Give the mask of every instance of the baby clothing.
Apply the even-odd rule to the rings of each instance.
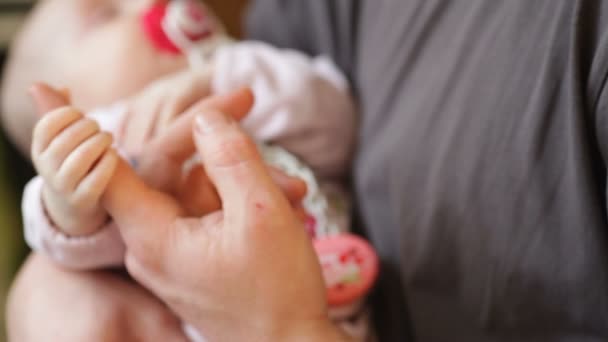
[[[340,193],[338,184],[334,182],[346,173],[354,138],[355,122],[355,108],[350,96],[347,82],[328,59],[321,57],[311,59],[297,52],[280,50],[262,43],[252,42],[244,42],[220,47],[215,55],[212,82],[213,93],[220,94],[244,86],[250,86],[256,98],[254,108],[241,125],[257,140],[270,143],[286,149],[313,169],[315,174],[321,181],[319,186],[324,189],[337,188],[330,200],[342,203],[331,207],[344,206],[346,202]],[[23,210],[26,240],[32,249],[45,255],[64,267],[82,270],[122,266],[124,262],[125,246],[113,221],[89,236],[79,237],[67,236],[55,228],[45,211],[41,196],[44,181],[38,176],[26,186],[23,203]],[[127,113],[124,105],[119,104],[106,108],[93,111],[86,115],[96,120],[104,131],[117,134]],[[348,210],[340,209],[332,221],[342,230],[348,226]],[[347,325],[351,333],[366,334],[365,324],[351,324]],[[320,230],[326,226],[321,224]]]
[[[250,87],[255,95],[255,103],[251,113],[241,122],[244,128],[260,145],[260,151],[266,162],[307,181],[308,193],[303,202],[304,208],[311,214],[310,229],[318,238],[348,230],[349,220],[348,199],[338,181],[346,175],[355,139],[356,111],[347,80],[330,60],[324,57],[311,58],[299,52],[279,49],[261,42],[232,42],[222,34],[215,36],[196,29],[196,25],[185,25],[189,36],[195,34],[207,38],[207,43],[188,48],[188,55],[193,69],[201,65],[212,65],[211,89],[213,94],[222,94],[244,86]],[[64,267],[79,270],[119,267],[124,265],[125,247],[116,225],[112,221],[89,236],[77,237],[67,236],[55,227],[46,213],[41,196],[44,180],[38,176],[26,186],[22,205],[26,240],[32,249],[43,254]],[[370,338],[367,312],[360,299],[348,304],[332,307],[330,315],[347,333],[361,341]],[[103,130],[118,135],[127,113],[126,105],[120,103],[87,113],[88,117],[95,119]],[[153,16],[164,15],[165,8],[155,8],[144,15],[144,23],[161,43],[168,44],[159,33]],[[185,331],[193,341],[204,341],[200,333],[185,324]],[[169,44],[167,49],[174,54],[180,48]],[[132,157],[121,151],[120,146],[115,146],[126,160]],[[191,5],[192,1],[178,0],[180,4]],[[172,39],[181,42],[183,46],[185,39]]]
[[[282,51],[262,43],[245,42],[222,47],[216,55],[230,62],[216,61],[212,81],[212,92],[216,94],[225,93],[243,86],[250,86],[255,96],[255,104],[251,112],[242,122],[244,129],[256,140],[283,147],[310,167],[323,184],[329,184],[344,175],[348,166],[354,135],[355,110],[345,81],[330,61],[322,57],[310,59],[296,52]],[[112,247],[118,235],[107,231],[114,231],[112,223],[88,237],[68,238],[56,232],[41,206],[41,189],[44,181],[37,176],[26,186],[23,204],[26,238],[33,248],[42,251],[66,267],[84,269],[119,266],[123,263],[124,247]],[[126,114],[126,107],[121,103],[106,108],[95,110],[86,114],[98,122],[101,129],[117,135]]]

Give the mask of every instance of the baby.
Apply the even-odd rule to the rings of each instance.
[[[139,154],[146,141],[159,134],[179,115],[200,99],[212,94],[221,94],[243,86],[250,86],[256,97],[255,107],[241,125],[257,140],[271,145],[261,144],[261,151],[268,163],[307,181],[308,193],[303,203],[307,228],[320,242],[316,245],[328,285],[328,299],[333,306],[332,315],[351,334],[360,339],[368,338],[367,319],[360,304],[375,275],[375,258],[357,242],[332,236],[348,228],[346,201],[338,182],[346,173],[354,137],[355,111],[346,80],[332,63],[324,57],[310,58],[296,51],[280,50],[260,42],[236,42],[229,38],[218,19],[201,3],[195,0],[154,1],[150,0],[44,0],[35,10],[14,48],[4,85],[5,122],[10,133],[20,146],[26,146],[34,119],[29,115],[15,116],[16,112],[32,113],[16,93],[37,79],[69,87],[72,102],[87,113],[84,117],[75,111],[52,112],[36,125],[32,139],[32,158],[39,175],[26,186],[23,204],[26,239],[32,248],[65,267],[78,270],[123,266],[125,249],[117,229],[98,202],[115,166],[113,146],[137,169]],[[194,160],[184,165],[184,173],[191,172],[198,161]],[[192,340],[201,340],[200,332],[187,330]],[[372,260],[360,260],[359,251]]]

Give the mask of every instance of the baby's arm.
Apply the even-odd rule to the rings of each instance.
[[[213,67],[212,88],[214,93],[223,93],[242,86],[250,86],[256,95],[256,103],[251,113],[243,122],[244,127],[258,140],[278,145],[295,154],[314,170],[320,178],[338,177],[343,175],[350,159],[355,135],[356,111],[347,81],[331,61],[323,57],[311,58],[299,52],[279,49],[263,43],[255,42],[241,42],[219,48],[213,59]]]
[[[110,146],[111,140],[108,135],[100,132],[97,124],[69,107],[53,110],[57,103],[65,104],[65,99],[59,99],[59,95],[47,87],[39,86],[33,94],[41,112],[50,112],[39,121],[34,134],[34,142],[32,148],[34,163],[41,174],[29,183],[24,192],[23,209],[26,240],[32,249],[46,255],[63,266],[70,268],[86,269],[121,265],[124,257],[124,245],[118,232],[112,224],[107,224],[107,214],[99,206],[99,197],[113,173],[116,162],[116,155]],[[101,121],[104,128],[112,130],[116,125],[111,124],[119,117],[112,115]],[[45,197],[45,189],[51,190],[51,196]],[[51,107],[48,103],[54,103]]]
[[[124,261],[125,247],[119,232],[113,222],[108,224],[91,235],[75,237],[67,235],[59,230],[49,218],[42,202],[42,190],[45,180],[38,176],[29,182],[24,191],[22,210],[24,217],[24,230],[26,241],[32,250],[40,253],[62,266],[71,269],[94,269],[121,266]]]
[[[60,231],[71,236],[80,236],[89,235],[100,229],[108,219],[108,215],[101,205],[99,200],[111,178],[117,165],[118,157],[112,147],[112,135],[100,131],[97,123],[70,107],[64,107],[47,113],[36,125],[33,132],[32,157],[35,168],[44,180],[42,191],[42,202],[51,220]]]

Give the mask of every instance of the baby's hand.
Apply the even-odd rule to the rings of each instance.
[[[164,130],[171,124],[174,119],[183,113],[194,104],[210,95],[210,68],[206,70],[185,70],[156,81],[135,96],[130,100],[128,113],[119,138],[119,145],[124,148],[126,152],[132,155],[139,155],[144,144]]]
[[[58,228],[68,235],[78,236],[87,235],[102,227],[108,217],[106,212],[100,205],[99,201],[117,166],[118,157],[112,146],[112,136],[101,131],[96,122],[83,116],[79,111],[67,106],[49,112],[40,119],[34,129],[32,147],[32,157],[35,167],[45,182],[42,197],[48,214]],[[39,90],[37,94],[32,94],[37,102],[41,102]]]

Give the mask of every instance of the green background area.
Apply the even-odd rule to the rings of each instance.
[[[28,162],[18,154],[8,141],[0,126],[0,342],[6,341],[5,332],[5,309],[6,297],[13,278],[27,252],[23,239],[20,209],[21,194],[24,184],[33,174]],[[34,0],[0,0],[0,77],[8,44],[19,26]]]
[[[20,210],[21,196],[24,185],[34,174],[29,164],[8,141],[2,130],[0,134],[0,342],[6,341],[5,332],[5,309],[6,296],[13,278],[20,265],[27,253],[27,249],[23,240],[21,216]],[[4,53],[0,53],[0,66],[4,58]]]
[[[25,245],[23,241],[20,207],[21,192],[25,182],[32,174],[30,167],[17,153],[13,147],[8,143],[3,135],[0,139],[0,308],[3,308],[0,312],[0,341],[5,341],[4,326],[5,319],[4,316],[5,299],[13,277],[27,252]]]

